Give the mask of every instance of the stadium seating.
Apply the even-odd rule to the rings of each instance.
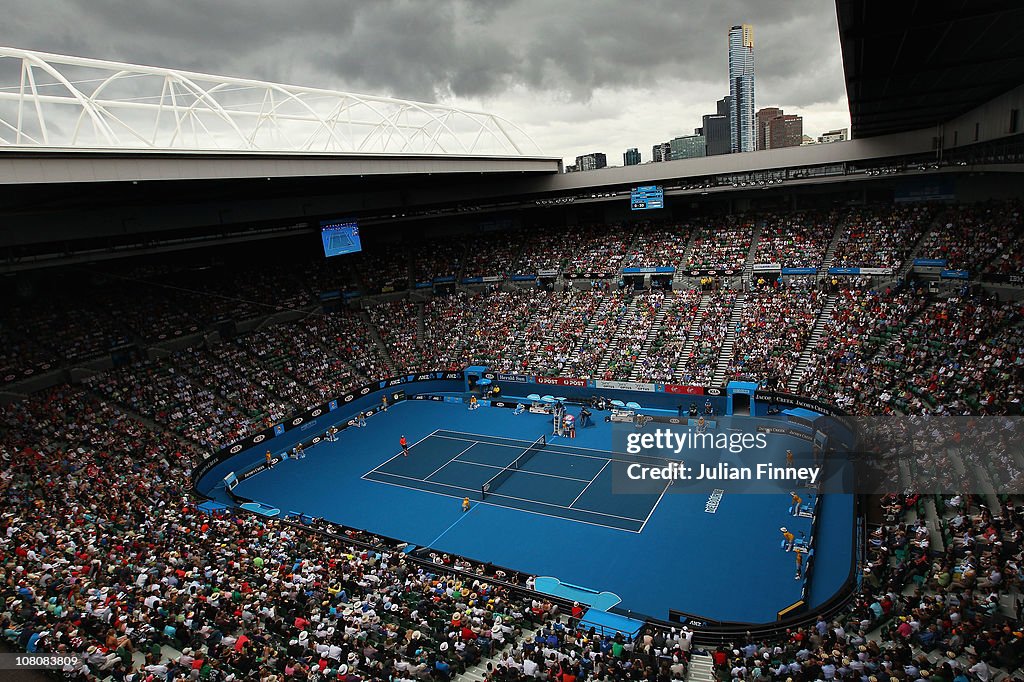
[[[617,281],[622,267],[740,267],[749,259],[755,226],[761,230],[753,262],[809,267],[821,265],[836,235],[835,266],[902,268],[912,253],[975,272],[1018,273],[1023,262],[1019,203],[1000,202],[936,210],[907,205],[657,224],[595,226],[517,232],[519,243],[493,236],[367,249],[349,268],[300,260],[260,270],[236,264],[205,274],[171,266],[127,266],[64,300],[30,299],[7,307],[0,318],[0,366],[20,380],[32,368],[73,369],[122,345],[136,350],[74,385],[64,382],[2,405],[0,543],[5,558],[0,631],[17,649],[82,652],[96,679],[122,679],[129,667],[160,679],[307,679],[328,669],[367,679],[447,679],[479,663],[486,679],[681,679],[705,654],[692,650],[688,631],[651,625],[635,643],[575,630],[572,613],[525,590],[533,579],[436,552],[420,563],[385,539],[318,520],[274,520],[236,512],[204,513],[187,489],[191,469],[202,456],[297,411],[389,374],[481,364],[517,373],[709,385],[717,371],[831,402],[856,415],[1021,415],[1024,404],[1024,306],[975,287],[930,292],[920,281],[875,285],[864,278],[766,279],[740,292],[685,280],[672,291],[626,288]],[[1016,497],[905,493],[881,498],[878,524],[866,530],[867,558],[851,601],[825,620],[707,650],[718,679],[833,680],[938,678],[951,682],[961,669],[984,682],[1018,667],[1020,658],[1014,598],[1021,584],[1024,515]],[[366,299],[367,310],[318,305],[319,291],[405,289],[422,279],[546,271],[610,275],[591,284],[561,280],[556,288],[492,283],[437,296]],[[912,466],[947,467],[942,452]],[[218,323],[257,321],[221,335]],[[1020,461],[1003,462],[1012,477],[1024,476]],[[970,452],[965,462],[981,470],[988,465]],[[272,317],[285,309],[297,313],[284,322]]]

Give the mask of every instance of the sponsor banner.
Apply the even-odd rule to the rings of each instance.
[[[502,408],[510,408],[514,409],[516,406],[516,402],[504,401],[493,401],[493,400],[489,402],[491,407]]]
[[[505,278],[500,275],[494,275],[490,276],[485,276],[480,279],[484,282],[497,282],[501,281]]]
[[[39,373],[48,371],[54,367],[51,363],[41,363],[19,368],[10,367],[10,366],[0,369],[0,383],[8,383],[16,381],[20,379],[33,376]]]
[[[952,270],[946,269],[941,271],[940,277],[946,279],[952,279],[969,280],[969,271],[965,270]]]
[[[813,441],[813,435],[804,430],[795,429],[791,427],[781,426],[774,426],[758,425],[756,428],[757,432],[769,434],[780,434],[792,437],[809,442]]]
[[[596,388],[645,392],[655,392],[655,385],[646,383],[623,381],[616,381],[596,380],[593,383]]]
[[[443,276],[441,277],[435,277],[433,280],[433,284],[453,283],[455,282],[455,276]]]
[[[764,263],[760,264],[753,264],[752,269],[754,272],[773,271],[781,271],[781,264],[777,263]]]
[[[554,377],[542,377],[538,376],[533,378],[534,383],[545,385],[580,387],[586,387],[589,382],[585,379]]]
[[[498,381],[514,383],[529,383],[532,378],[528,376],[487,372],[482,376],[493,381]]]
[[[513,275],[509,278],[514,281],[533,281],[537,279],[537,275],[533,275],[517,274],[518,275]]]
[[[817,268],[813,267],[783,267],[781,270],[781,274],[786,275],[810,275],[817,274]]]
[[[176,329],[169,332],[163,333],[157,335],[157,340],[166,340],[172,338],[176,338],[186,334],[191,334],[199,331],[198,325],[191,325],[185,329]]]
[[[537,274],[540,277],[558,277],[558,271],[554,269],[548,270],[539,270]]]
[[[828,267],[828,274],[892,274],[894,269],[890,267]]]
[[[948,263],[947,259],[916,258],[912,261],[914,266],[933,267],[945,268]]]
[[[686,270],[688,275],[693,277],[708,276],[732,276],[740,274],[741,270],[738,268],[693,268]]]
[[[414,288],[420,289],[431,288],[433,285],[433,283],[428,281],[426,282],[419,282],[415,283]]]
[[[453,403],[460,404],[464,402],[463,397],[459,396],[444,396],[444,403]]]
[[[329,401],[328,406],[329,411],[333,411],[337,409],[338,407],[338,400],[337,399]]]
[[[566,272],[562,275],[567,279],[609,279],[615,277],[615,273],[599,272]]]
[[[319,300],[323,302],[340,299],[342,296],[342,292],[339,290],[333,290],[331,291],[323,291],[319,293]]]
[[[462,283],[467,284],[477,283],[481,283],[484,281],[482,277],[465,277],[462,279]]]
[[[264,461],[253,468],[238,475],[237,476],[237,482],[242,482],[268,469],[268,464]],[[271,458],[271,463],[270,467],[274,466],[283,461],[283,457],[280,455],[273,455]]]
[[[1024,273],[1001,274],[997,273],[982,274],[982,280],[987,282],[1008,284],[1018,286],[1024,286]]]
[[[782,393],[758,390],[755,394],[755,400],[766,402],[782,407],[799,407],[831,417],[852,432],[853,428],[852,423],[845,412],[834,406],[811,399],[787,393]]]
[[[440,395],[428,394],[418,394],[412,397],[415,400],[427,400],[431,401],[444,402],[444,397]]]
[[[273,428],[275,437],[284,434],[285,430],[285,426],[282,422],[281,424],[276,424]]]
[[[662,387],[665,393],[680,395],[703,395],[705,391],[704,387],[700,386],[666,384]]]
[[[718,387],[704,387],[704,393],[709,396],[723,396],[725,393],[725,389]]]
[[[622,270],[623,274],[671,274],[675,272],[675,267],[671,266],[660,266],[656,267],[627,267]]]
[[[347,291],[343,293],[343,298],[347,300],[353,299],[361,296],[363,292],[356,290],[358,291]]]

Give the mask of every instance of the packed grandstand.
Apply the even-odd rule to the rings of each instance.
[[[304,523],[232,511],[204,514],[189,488],[191,469],[207,454],[369,381],[408,373],[479,366],[532,375],[722,386],[735,378],[820,400],[857,415],[1021,415],[1024,380],[1024,308],[1016,298],[959,279],[936,288],[914,274],[914,258],[945,259],[950,269],[1005,275],[1024,274],[1024,225],[1019,201],[973,204],[892,204],[705,217],[688,222],[635,222],[379,243],[346,260],[311,259],[304,251],[271,260],[211,256],[212,268],[175,267],[168,259],[139,259],[87,273],[88,284],[22,296],[0,319],[0,378],[14,391],[23,379],[55,372],[70,379],[0,406],[2,471],[3,636],[11,646],[27,652],[82,652],[81,679],[254,680],[450,680],[471,670],[469,679],[684,680],[698,660],[722,680],[982,680],[1016,674],[1024,640],[1019,630],[1024,514],[1016,498],[966,494],[933,496],[909,490],[872,500],[882,520],[866,539],[866,562],[849,598],[834,613],[793,629],[709,641],[689,628],[652,621],[636,641],[577,629],[580,608],[532,592],[533,576],[447,554],[416,561],[388,539],[318,519]],[[876,267],[889,275],[783,275],[781,268]],[[675,268],[668,279],[628,281],[622,268]],[[112,357],[115,367],[85,371],[92,359]]]

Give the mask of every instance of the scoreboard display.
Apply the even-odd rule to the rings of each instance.
[[[361,242],[357,223],[353,221],[334,220],[321,222],[321,234],[325,256],[329,257],[361,251]]]
[[[639,186],[631,190],[631,210],[643,210],[660,209],[664,208],[664,195],[662,186]]]

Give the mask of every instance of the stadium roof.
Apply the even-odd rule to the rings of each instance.
[[[867,137],[928,128],[950,120],[1024,83],[1024,4],[1019,0],[919,0],[903,2],[877,2],[873,0],[837,0],[837,13],[854,137]]]
[[[450,106],[152,67],[0,47],[0,148],[85,150],[219,152],[430,155],[539,157],[538,145],[518,126],[494,114]]]

